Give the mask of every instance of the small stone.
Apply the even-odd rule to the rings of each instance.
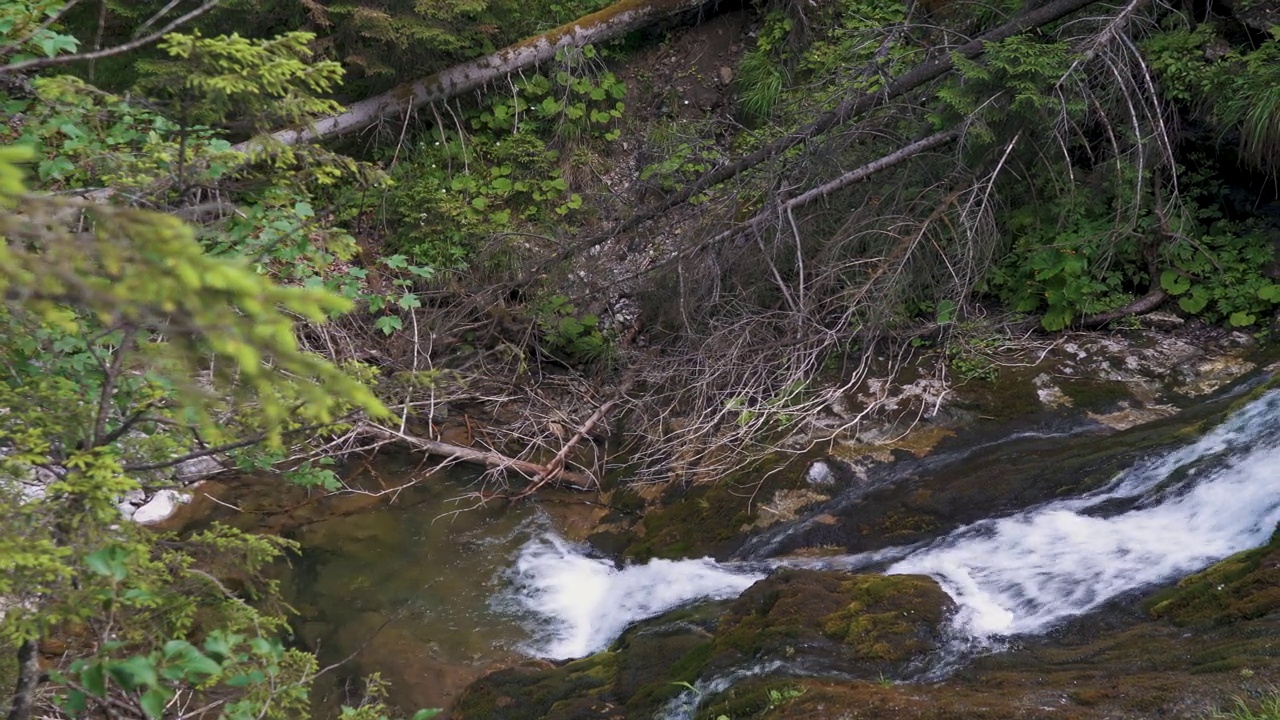
[[[732,83],[734,76],[733,70],[730,67],[724,66],[719,67],[719,77],[721,84],[726,86]]]
[[[812,485],[829,485],[833,483],[835,478],[828,464],[822,461],[819,461],[812,464],[809,468],[805,479]]]
[[[1036,388],[1036,394],[1041,403],[1050,408],[1068,407],[1073,404],[1071,399],[1057,386],[1047,374],[1043,373],[1034,378],[1033,382]]]

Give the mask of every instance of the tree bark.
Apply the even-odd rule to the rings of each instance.
[[[12,705],[6,720],[29,720],[34,707],[36,690],[39,684],[40,674],[38,658],[38,643],[33,640],[26,640],[20,646],[17,653],[18,677],[12,699]]]
[[[316,122],[311,127],[282,130],[269,136],[270,140],[290,145],[333,137],[362,129],[388,116],[399,115],[431,103],[446,100],[521,70],[553,58],[559,49],[601,42],[647,26],[673,14],[702,7],[708,0],[621,0],[610,7],[502,49],[490,55],[457,65],[428,77],[400,86],[380,95],[353,103],[342,113]],[[236,145],[236,150],[247,151],[259,139]]]

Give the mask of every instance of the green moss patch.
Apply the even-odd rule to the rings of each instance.
[[[954,605],[931,578],[920,576],[850,575],[834,572],[784,570],[750,588],[727,614],[716,637],[714,666],[728,666],[746,659],[789,658],[802,646],[806,655],[825,658],[845,672],[873,677],[900,672],[905,663],[937,647],[939,629]]]
[[[839,590],[849,601],[845,607],[822,618],[820,622],[824,634],[850,647],[862,658],[897,663],[904,662],[936,648],[936,632],[952,603],[932,578],[921,576],[860,575],[841,583]]]
[[[613,653],[603,652],[559,667],[525,665],[493,673],[478,680],[468,687],[453,710],[452,717],[456,720],[488,720],[494,718],[509,720],[539,720],[550,717],[567,720],[600,716],[598,711],[613,704],[608,695],[617,674],[618,659]]]
[[[1198,573],[1185,578],[1175,587],[1157,594],[1149,602],[1151,613],[1154,617],[1168,619],[1179,625],[1217,625],[1264,616],[1280,608],[1280,529],[1276,530],[1268,545],[1234,555]]]
[[[645,512],[641,531],[623,553],[627,558],[640,562],[655,558],[680,558],[705,555],[723,557],[742,539],[744,529],[754,522],[761,506],[770,502],[779,490],[796,489],[805,485],[804,475],[810,457],[791,458],[784,469],[772,473],[758,466],[716,483],[673,488],[664,495],[660,506]]]

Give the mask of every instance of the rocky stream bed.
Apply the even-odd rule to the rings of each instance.
[[[1123,333],[1068,335],[998,356],[996,377],[959,384],[922,372],[882,391],[900,403],[901,415],[711,485],[627,485],[621,477],[597,496],[556,490],[532,506],[450,504],[475,477],[460,471],[431,474],[413,458],[387,455],[348,470],[349,483],[366,491],[319,499],[246,478],[209,483],[171,524],[178,527],[218,520],[294,537],[304,550],[280,575],[298,611],[296,639],[330,660],[353,658],[318,687],[322,708],[358,692],[359,676],[380,671],[400,707],[447,706],[454,718],[1094,718],[1203,717],[1215,708],[1274,691],[1280,670],[1280,462],[1280,400],[1272,391],[1271,358],[1246,336],[1212,331],[1134,329]],[[399,492],[381,492],[415,476],[425,480]]]

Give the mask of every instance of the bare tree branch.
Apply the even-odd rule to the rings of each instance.
[[[83,61],[93,61],[126,53],[155,42],[205,13],[218,4],[221,0],[206,0],[201,6],[179,17],[152,34],[112,47],[84,53],[43,58],[34,58],[30,60],[0,66],[0,75],[34,71],[48,67],[63,65]]]

